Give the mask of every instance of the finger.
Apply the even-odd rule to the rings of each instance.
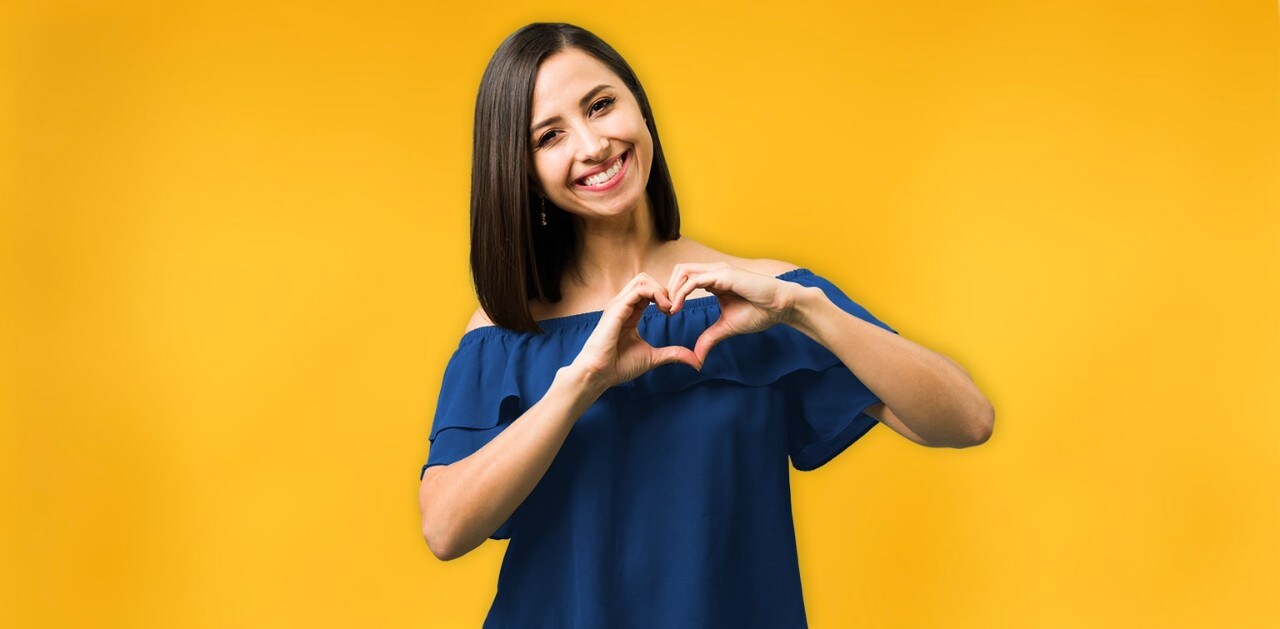
[[[667,289],[649,275],[642,273],[636,277],[637,284],[636,289],[647,301],[657,304],[658,308],[664,312],[669,312],[671,307],[671,303]]]
[[[732,292],[732,284],[729,278],[725,277],[723,270],[714,269],[691,275],[672,297],[678,307],[682,305],[692,291],[697,288],[701,288],[715,295],[720,295],[726,292]]]
[[[669,292],[666,287],[657,282],[657,280],[646,274],[641,274],[642,278],[642,284],[647,290],[646,294],[649,299],[658,305],[659,309],[665,312],[669,312],[672,307]]]
[[[723,319],[718,319],[714,324],[706,329],[699,337],[695,344],[693,351],[700,364],[704,364],[707,357],[712,348],[726,338],[733,336],[734,334]]]
[[[672,272],[667,281],[666,286],[669,295],[674,298],[677,289],[684,281],[688,273],[685,264],[678,264],[673,267]]]
[[[661,286],[647,274],[641,273],[632,279],[613,301],[607,306],[597,327],[612,338],[617,338],[623,328],[631,329],[636,327],[645,309],[651,301],[657,301],[660,308],[670,308],[670,302]]]
[[[712,269],[707,272],[699,273],[690,276],[680,288],[672,297],[672,301],[675,301],[677,306],[684,306],[686,298],[689,298],[689,293],[694,292],[695,288],[702,288],[713,295],[723,295],[728,292],[733,292],[733,279],[722,269]]]
[[[673,306],[673,311],[682,307],[688,295],[700,285],[699,279],[705,274],[689,275],[685,280],[671,295]]]
[[[604,334],[612,338],[616,338],[623,327],[628,325],[638,312],[642,312],[644,307],[647,307],[648,300],[636,290],[641,278],[637,276],[630,281],[606,306],[596,327],[597,332]]]
[[[636,330],[645,310],[649,304],[647,299],[631,306],[626,318],[620,326],[620,333],[630,330]]]
[[[666,285],[669,294],[673,295],[676,291],[691,275],[709,270],[710,263],[680,263],[673,267],[672,274]]]
[[[655,366],[674,363],[680,363],[688,365],[700,371],[703,363],[697,357],[695,353],[691,350],[682,346],[670,346],[661,348],[655,349],[655,353],[656,357]]]

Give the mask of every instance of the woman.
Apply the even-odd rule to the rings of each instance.
[[[948,359],[898,336],[821,276],[782,261],[736,258],[680,236],[676,199],[647,97],[633,71],[612,48],[585,30],[566,24],[534,23],[504,40],[483,75],[476,106],[472,208],[472,269],[480,304],[445,372],[420,491],[424,535],[433,553],[444,560],[460,557],[489,538],[510,539],[486,627],[730,626],[793,627],[806,624],[790,506],[787,460],[802,471],[820,467],[879,422],[921,445],[961,447],[983,443],[991,432],[994,411],[963,370]]]

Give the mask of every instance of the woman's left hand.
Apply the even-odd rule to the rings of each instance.
[[[675,265],[666,288],[672,304],[671,315],[679,311],[688,295],[699,287],[716,296],[721,310],[720,318],[700,335],[693,351],[700,362],[704,362],[711,349],[722,340],[736,335],[760,332],[778,323],[790,323],[794,315],[794,307],[802,286],[772,277],[755,273],[722,262],[710,263],[684,263]]]

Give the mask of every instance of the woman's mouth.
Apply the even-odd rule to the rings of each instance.
[[[628,169],[630,152],[630,148],[618,157],[610,167],[603,171],[581,180],[575,181],[574,185],[577,189],[594,192],[607,191],[617,186],[622,180]]]

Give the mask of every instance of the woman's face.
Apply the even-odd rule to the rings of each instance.
[[[569,47],[543,59],[536,78],[532,106],[530,138],[536,182],[534,187],[558,207],[583,218],[616,216],[629,213],[645,201],[645,190],[652,161],[652,139],[635,97],[606,65],[579,49]]]

